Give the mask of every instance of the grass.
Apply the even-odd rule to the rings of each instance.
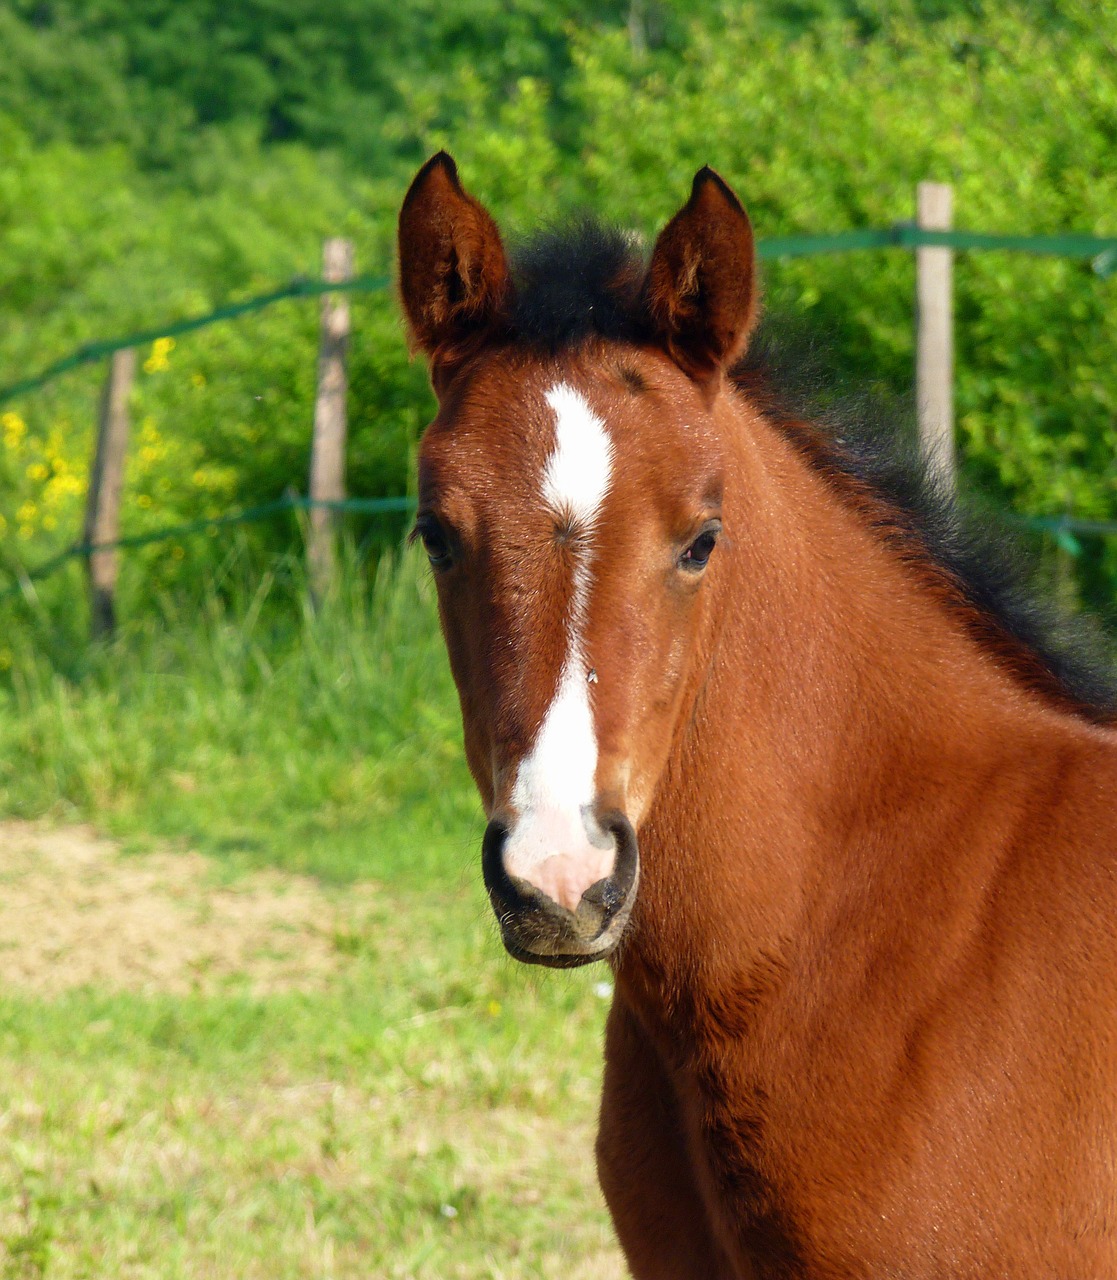
[[[53,583],[54,598],[8,619],[6,688],[0,685],[0,811],[19,817],[88,818],[119,837],[177,839],[229,860],[285,867],[335,879],[388,875],[424,884],[472,858],[478,836],[479,808],[462,759],[457,703],[438,632],[429,582],[414,553],[383,557],[370,578],[350,558],[335,597],[317,612],[309,607],[299,564],[293,558],[272,563],[262,574],[235,545],[221,574],[200,586],[186,604],[178,597],[123,606],[137,618],[109,647],[90,646],[82,636],[83,620],[65,597],[83,599],[79,577]]]
[[[192,604],[149,603],[111,646],[90,648],[81,638],[82,618],[61,596],[3,606],[6,669],[0,682],[0,813],[55,824],[84,820],[124,841],[124,863],[142,863],[152,848],[190,848],[206,855],[212,892],[260,867],[312,875],[323,898],[315,945],[326,939],[337,962],[311,990],[277,989],[255,997],[247,984],[145,991],[44,982],[42,991],[5,984],[0,1000],[0,1277],[267,1277],[611,1277],[623,1274],[592,1170],[592,1143],[599,1086],[605,969],[536,973],[505,957],[479,879],[481,816],[462,758],[458,714],[425,575],[411,558],[385,558],[370,577],[350,562],[335,599],[309,610],[296,563],[280,562],[255,579],[233,554],[223,577],[198,590]]]
[[[7,1276],[382,1276],[386,1277],[595,1276],[620,1275],[605,1213],[593,1183],[591,1152],[604,1002],[595,991],[600,972],[534,976],[499,955],[477,893],[386,894],[378,911],[338,937],[347,962],[326,991],[267,998],[152,996],[79,990],[53,1000],[0,998],[0,1109],[7,1153],[0,1167],[0,1265]]]

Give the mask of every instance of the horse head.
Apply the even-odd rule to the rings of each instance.
[[[419,171],[404,201],[399,224],[400,287],[413,345],[428,356],[439,409],[420,446],[417,533],[433,568],[442,625],[461,702],[467,758],[489,817],[482,868],[507,949],[520,960],[564,967],[603,958],[618,945],[639,890],[639,829],[698,696],[709,659],[708,636],[720,572],[718,541],[735,533],[724,522],[726,372],[743,351],[757,311],[753,236],[747,216],[730,188],[708,167],[696,174],[690,199],[662,231],[646,266],[624,234],[575,227],[576,268],[546,239],[511,263],[491,215],[461,187],[452,159],[440,152]],[[591,269],[595,280],[570,283],[564,272]]]

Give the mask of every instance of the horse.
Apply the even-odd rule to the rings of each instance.
[[[600,1183],[628,1264],[637,1279],[1117,1277],[1117,695],[1107,663],[1004,578],[1004,558],[973,538],[932,480],[915,481],[884,445],[804,411],[761,346],[755,245],[748,216],[729,184],[705,167],[647,256],[635,238],[590,220],[538,234],[509,255],[490,212],[463,188],[452,158],[439,152],[416,174],[398,217],[399,288],[411,343],[427,357],[438,410],[420,442],[416,534],[431,564],[451,669],[460,695],[465,752],[488,818],[480,862],[505,947],[517,960],[560,968],[605,960],[613,969],[596,1155]]]

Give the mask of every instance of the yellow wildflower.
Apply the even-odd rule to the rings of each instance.
[[[193,386],[198,389],[204,388],[207,384],[207,380],[204,374],[199,371],[197,371],[192,374],[191,381]]]
[[[19,449],[27,430],[25,421],[16,412],[7,412],[0,416],[0,427],[3,431],[5,444],[7,448],[14,451]]]
[[[175,340],[171,337],[156,338],[153,343],[151,354],[144,362],[143,367],[145,372],[150,373],[162,372],[169,367],[169,353],[175,348]]]
[[[40,481],[46,479],[48,472],[47,466],[41,463],[36,463],[29,466],[26,470],[26,474],[28,478],[34,481]]]
[[[52,478],[44,490],[43,496],[44,500],[53,503],[62,498],[79,495],[84,492],[85,486],[79,477],[70,472],[65,472]]]
[[[23,503],[17,512],[17,520],[24,525],[28,525],[33,522],[37,514],[37,506],[33,503],[28,501]]]
[[[152,498],[146,494],[137,495],[136,502],[137,506],[143,509],[149,509],[152,505]]]
[[[44,516],[42,523],[43,528],[48,531],[54,530],[57,526],[57,520],[55,516],[49,514]]]

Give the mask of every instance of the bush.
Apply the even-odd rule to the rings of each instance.
[[[0,125],[6,162],[0,180],[0,370],[20,376],[83,340],[202,310],[316,269],[324,234],[351,234],[362,272],[390,273],[395,209],[417,158],[444,144],[455,151],[467,180],[514,233],[583,206],[651,236],[684,197],[695,168],[712,161],[744,195],[760,237],[886,225],[911,216],[914,186],[922,177],[954,182],[959,226],[1019,233],[1115,231],[1117,82],[1106,34],[1117,14],[1113,1],[1033,5],[720,4],[648,6],[646,49],[620,25],[628,6],[588,19],[580,8],[523,11],[523,43],[507,54],[464,57],[478,35],[476,6],[450,9],[420,75],[403,56],[378,126],[391,143],[372,179],[350,167],[364,145],[344,143],[349,160],[301,142],[262,144],[258,101],[247,90],[160,170],[132,134],[109,143],[59,128],[52,142],[22,107],[24,126]],[[958,423],[965,481],[1000,504],[1030,514],[1117,518],[1116,276],[1105,282],[1079,261],[973,252],[957,259]],[[269,499],[305,483],[316,337],[315,306],[299,300],[147,350],[135,398],[136,436],[124,519],[127,532]],[[0,557],[10,565],[36,562],[73,537],[78,526],[100,370],[86,369],[0,410]],[[899,250],[782,261],[766,270],[769,299],[831,335],[842,374],[906,398],[911,385],[913,257]],[[421,367],[408,361],[393,301],[387,295],[354,299],[351,486],[358,494],[398,494],[407,486],[412,446],[431,405]],[[195,22],[205,5],[151,3],[152,48],[115,64],[133,96],[157,81],[154,49],[176,22]],[[1083,592],[1097,607],[1111,607],[1117,585],[1117,540],[1087,539],[1079,567]],[[60,4],[42,39],[66,20],[87,31],[118,30],[121,48],[138,49],[139,27],[108,1],[85,12]],[[320,143],[325,97],[316,104],[278,69],[268,94],[307,105],[293,136]],[[237,21],[244,66],[260,57],[264,12],[251,5]],[[179,59],[166,90],[180,103],[205,84]],[[167,549],[144,552],[157,587],[183,574]],[[254,534],[261,545],[290,546],[291,526],[273,525]],[[47,92],[28,82],[14,97],[25,105]],[[354,0],[354,22],[367,24],[372,9]],[[441,45],[458,50],[432,73]],[[300,44],[300,67],[320,56]],[[275,30],[301,9],[291,0]],[[329,83],[353,85],[351,69]]]

